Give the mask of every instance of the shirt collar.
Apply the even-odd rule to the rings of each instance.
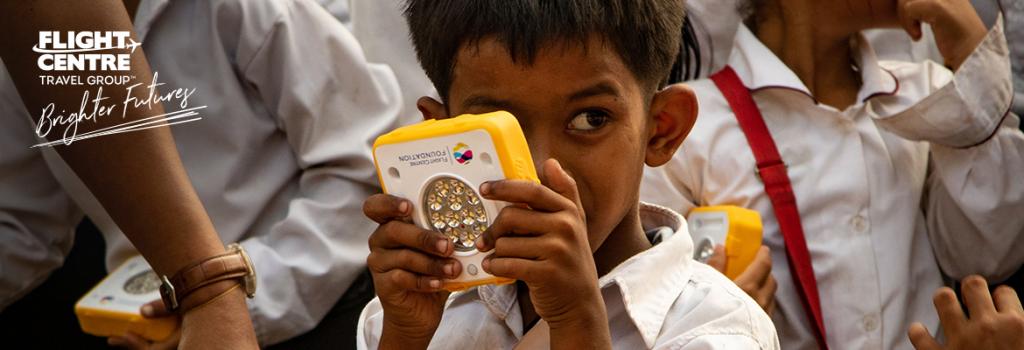
[[[628,259],[600,278],[598,284],[601,289],[618,287],[625,310],[639,331],[648,348],[653,347],[664,323],[666,315],[686,285],[691,273],[690,268],[693,245],[685,220],[681,215],[669,209],[651,204],[640,203],[640,216],[643,229],[647,231],[661,227],[668,227],[674,231],[673,235],[661,243]],[[492,284],[476,288],[476,294],[494,316],[504,321],[514,334],[521,337],[523,333],[520,313],[515,307],[517,300],[515,285],[496,286]],[[475,294],[466,291],[466,295]]]
[[[800,92],[813,99],[812,94],[795,73],[791,70],[744,25],[741,25],[737,33],[732,54],[729,59],[729,64],[737,74],[746,87],[753,91],[770,88],[782,88]],[[883,95],[891,95],[897,92],[899,85],[894,75],[881,67],[875,52],[866,39],[861,33],[850,43],[855,53],[854,61],[861,73],[862,85],[858,95],[858,101],[863,102],[873,97]]]
[[[140,0],[138,8],[134,17],[133,26],[137,37],[140,42],[145,41],[148,32],[157,18],[162,13],[169,3],[170,0]]]

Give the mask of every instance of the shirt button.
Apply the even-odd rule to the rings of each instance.
[[[868,223],[869,225],[867,218],[863,215],[859,214],[855,216],[850,220],[850,224],[854,230],[858,233],[864,233],[868,228]]]
[[[864,316],[862,320],[862,325],[865,331],[871,332],[876,330],[879,326],[879,320],[878,316],[874,314],[869,314],[871,315]]]

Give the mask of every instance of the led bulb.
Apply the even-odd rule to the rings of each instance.
[[[457,178],[446,176],[439,176],[427,184],[422,207],[427,209],[430,226],[436,231],[445,234],[454,244],[457,251],[470,251],[474,249],[474,242],[484,231],[488,225],[489,220],[481,201],[473,187]]]

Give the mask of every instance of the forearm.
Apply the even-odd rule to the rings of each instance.
[[[224,248],[190,183],[176,150],[172,136],[166,126],[151,129],[105,136],[95,140],[80,140],[70,145],[56,145],[60,155],[102,205],[113,220],[159,274],[172,275],[186,265],[223,252]],[[80,106],[90,87],[67,85],[44,86],[38,77],[45,72],[36,64],[37,56],[32,49],[41,31],[65,32],[70,31],[132,31],[132,24],[120,0],[107,0],[63,2],[59,5],[37,0],[0,2],[0,28],[7,36],[0,43],[0,53],[27,109],[34,117],[50,104],[71,110]],[[241,291],[235,291],[199,310],[190,311],[184,315],[182,348],[256,348],[255,339]],[[79,117],[78,134],[164,113],[163,108],[156,102],[151,109],[117,110],[124,114],[122,119],[102,113],[93,114],[91,120],[72,114],[71,118]],[[130,56],[130,70],[119,73],[135,77],[131,84],[150,85],[152,76],[142,50],[135,50]],[[110,101],[127,101],[128,86],[109,86],[102,94]],[[99,75],[103,72],[61,72],[70,76],[77,74],[84,83],[89,75]],[[42,133],[36,133],[53,141],[64,138],[61,132]],[[140,101],[149,99],[143,89],[134,89],[134,97]]]
[[[100,139],[80,141],[67,146],[56,146],[57,151],[101,203],[125,234],[158,272],[170,275],[189,263],[223,252],[223,246],[192,187],[179,159],[172,136],[167,128],[155,128],[147,130],[107,136]],[[42,86],[38,77],[45,73],[37,67],[36,56],[32,49],[40,31],[129,31],[133,27],[122,4],[116,0],[62,3],[60,7],[41,1],[21,1],[0,3],[0,27],[9,38],[0,43],[0,52],[27,108],[34,119],[50,102],[57,106],[78,106],[88,88],[79,86]],[[124,120],[113,116],[101,117],[79,125],[78,134],[163,113],[162,107],[158,103],[151,110],[131,109],[125,111]],[[150,84],[151,73],[141,48],[131,55],[131,71],[123,73],[136,76],[134,83]],[[126,99],[127,89],[114,85],[103,92],[110,101],[120,101]],[[54,141],[64,136],[58,132],[51,132],[45,136]],[[136,98],[145,99],[141,89],[134,89]],[[78,72],[85,82],[85,77],[99,72]]]

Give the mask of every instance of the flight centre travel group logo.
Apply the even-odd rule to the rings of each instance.
[[[130,56],[141,44],[131,38],[131,33],[127,31],[114,31],[102,32],[94,31],[72,32],[41,31],[39,35],[38,44],[33,47],[33,51],[41,54],[37,61],[39,68],[45,71],[68,71],[72,70],[83,71],[130,71]],[[98,53],[117,49],[127,50],[127,53]]]
[[[50,147],[58,145],[69,145],[78,140],[186,123],[203,119],[196,113],[207,106],[189,107],[189,99],[196,92],[196,88],[171,87],[159,80],[159,73],[154,69],[151,83],[145,84],[137,81],[136,76],[132,74],[131,57],[142,44],[134,39],[129,31],[40,31],[37,43],[31,50],[39,55],[36,62],[40,71],[39,82],[40,86],[83,86],[84,90],[80,105],[73,108],[61,107],[52,102],[43,108],[37,119],[35,132],[38,137],[45,138],[57,129],[62,133],[60,139],[53,141],[46,140],[30,147]],[[161,104],[167,113],[128,121],[115,125],[79,133],[78,127],[81,122],[120,115],[125,120],[129,110],[142,109],[152,110],[156,104]],[[126,90],[124,101],[110,101],[110,97],[104,96],[104,87]]]

